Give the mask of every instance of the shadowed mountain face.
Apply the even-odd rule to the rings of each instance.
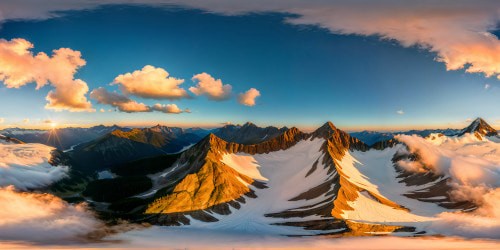
[[[78,145],[73,150],[68,152],[73,159],[83,165],[87,166],[88,171],[102,170],[113,166],[142,158],[175,153],[184,150],[202,139],[201,135],[209,133],[206,130],[193,132],[195,130],[185,130],[181,128],[162,126],[158,125],[150,128],[135,128],[128,131],[116,130],[92,141]]]
[[[211,131],[199,128],[191,128],[185,129],[158,125],[150,128],[136,128],[128,130],[115,130],[107,134],[89,142],[83,143],[75,147],[69,154],[77,161],[84,165],[88,166],[89,171],[100,170],[124,163],[142,158],[156,156],[164,154],[171,154],[183,151],[198,142]],[[251,123],[247,123],[242,126],[237,126],[229,125],[214,131],[217,134],[225,136],[229,141],[234,142],[239,141],[249,145],[269,140],[287,131],[287,127],[279,129],[274,127],[261,128]]]
[[[272,139],[284,133],[288,128],[286,127],[278,128],[270,126],[263,128],[259,127],[252,123],[248,122],[241,126],[239,125],[227,125],[221,128],[213,130],[213,133],[217,136],[227,141],[232,142],[243,144],[256,144],[268,140]]]

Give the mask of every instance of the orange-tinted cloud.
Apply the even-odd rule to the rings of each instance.
[[[464,68],[468,73],[482,73],[486,75],[499,77],[500,69],[500,40],[490,31],[497,29],[500,21],[500,8],[497,0],[442,0],[438,1],[392,0],[360,0],[356,1],[344,0],[312,0],[308,1],[296,0],[283,1],[273,0],[236,1],[230,0],[207,0],[203,1],[193,0],[170,0],[166,1],[156,0],[117,0],[89,1],[73,1],[51,0],[36,3],[19,0],[13,3],[0,1],[0,21],[23,19],[46,19],[63,15],[64,11],[90,9],[106,4],[114,4],[141,3],[156,6],[163,6],[167,3],[176,4],[188,7],[202,9],[210,12],[228,15],[235,15],[260,12],[270,12],[291,14],[287,21],[293,24],[304,25],[315,25],[327,29],[336,34],[354,34],[366,36],[376,35],[388,39],[394,39],[405,47],[417,45],[437,54],[436,60],[445,63],[447,70],[456,70]]]
[[[219,101],[226,100],[230,98],[232,89],[231,85],[222,83],[221,79],[217,79],[213,78],[210,74],[204,72],[193,76],[192,80],[199,83],[194,87],[190,87],[189,90],[197,96],[202,95],[206,95],[209,99]]]
[[[128,97],[116,92],[108,92],[104,87],[100,87],[95,89],[90,93],[90,97],[98,102],[97,103],[110,105],[117,108],[120,111],[128,113],[145,112],[159,111],[159,112],[176,114],[185,112],[188,113],[190,112],[183,111],[174,104],[166,104],[166,105],[158,103],[152,106],[149,106],[143,103],[139,103],[133,100]]]
[[[120,111],[129,113],[138,112],[150,112],[150,108],[143,103],[139,103],[121,94],[114,92],[108,92],[104,87],[100,87],[95,89],[90,93],[90,97],[96,101],[101,104],[105,104],[113,106],[119,109]]]
[[[50,83],[55,88],[48,93],[46,98],[47,102],[46,109],[77,111],[92,111],[92,106],[85,96],[88,91],[88,87],[86,83],[79,79],[74,79],[74,75],[79,68],[85,65],[85,60],[81,57],[81,53],[68,48],[61,48],[53,51],[53,54],[50,56],[43,52],[34,55],[31,51],[34,47],[32,43],[24,39],[17,38],[9,41],[0,38],[0,80],[9,88],[18,88],[32,82],[36,83],[36,90]]]
[[[256,104],[255,99],[260,96],[260,91],[254,88],[250,88],[249,90],[244,93],[240,93],[238,97],[238,102],[243,105],[248,106],[253,106]]]
[[[165,113],[169,113],[178,114],[184,112],[175,104],[167,104],[165,105],[159,104],[158,103],[152,106],[152,108],[153,110],[158,111]]]
[[[94,217],[94,214],[83,204],[71,205],[56,196],[49,194],[21,192],[17,191],[12,185],[7,187],[0,187],[0,201],[2,205],[0,212],[0,236],[3,240],[51,243],[71,240],[74,241],[82,241],[87,240],[89,234],[96,232],[97,230],[105,228],[104,224]]]
[[[168,72],[166,70],[149,65],[145,65],[141,70],[137,70],[131,73],[121,74],[115,78],[113,84],[120,85],[121,90],[125,93],[145,98],[154,99],[170,99],[170,100],[188,97],[187,91],[179,87],[185,80],[170,77]]]

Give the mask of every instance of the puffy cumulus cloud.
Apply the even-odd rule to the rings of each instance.
[[[106,112],[106,110],[102,108],[100,110],[101,114],[102,113]]]
[[[137,70],[133,72],[120,75],[115,78],[113,84],[118,84],[124,93],[134,95],[145,98],[156,99],[178,99],[188,97],[187,91],[178,86],[184,82],[184,79],[179,79],[169,76],[169,74],[166,70],[149,65],[145,65],[141,70]]]
[[[129,113],[138,112],[150,112],[150,108],[143,103],[139,103],[123,95],[116,92],[108,92],[104,87],[100,87],[95,89],[90,93],[90,97],[96,101],[101,104],[106,104],[118,108],[120,111]]]
[[[16,38],[9,41],[0,38],[0,79],[5,84],[7,88],[18,88],[32,82],[36,82],[36,89],[39,89],[49,83],[55,88],[48,93],[46,99],[48,102],[45,106],[47,109],[77,111],[92,111],[91,104],[85,96],[89,89],[86,83],[79,79],[74,79],[74,75],[78,69],[86,64],[85,60],[81,56],[81,52],[66,48],[61,48],[53,51],[51,57],[42,51],[35,55],[31,51],[35,46],[25,39]]]
[[[30,193],[16,191],[13,186],[0,188],[0,202],[2,205],[0,212],[0,236],[1,240],[24,241],[38,243],[60,243],[63,241],[73,242],[74,241],[84,241],[93,238],[93,236],[102,235],[96,231],[105,228],[104,224],[95,218],[93,214],[88,210],[84,204],[74,205],[69,204],[57,197],[50,194]]]
[[[158,111],[165,113],[169,113],[178,114],[184,112],[175,104],[167,104],[165,105],[159,104],[158,103],[152,106],[152,108],[153,110]]]
[[[121,111],[129,113],[144,112],[148,112],[157,111],[165,113],[172,113],[176,114],[185,112],[186,113],[190,112],[187,108],[184,112],[174,104],[166,104],[166,105],[158,103],[152,106],[149,106],[143,103],[139,103],[133,100],[128,97],[116,92],[108,92],[105,88],[101,87],[96,89],[95,89],[90,93],[90,97],[98,102],[97,103],[110,105],[117,108]]]
[[[425,172],[429,171],[451,177],[450,182],[452,189],[450,196],[457,201],[472,201],[479,207],[475,211],[467,213],[459,212],[449,212],[438,214],[438,219],[428,228],[437,233],[470,237],[478,237],[499,238],[500,222],[500,185],[500,143],[485,138],[481,140],[470,134],[459,137],[452,137],[432,135],[425,139],[415,135],[399,135],[395,138],[406,144],[411,152],[419,155],[419,161],[413,162],[399,161],[398,165],[409,171],[418,172]]]
[[[203,72],[204,73],[197,74],[192,77],[192,80],[196,82],[197,80],[197,85],[194,87],[190,87],[189,90],[197,96],[202,95],[206,95],[209,99],[219,101],[226,100],[230,98],[232,90],[232,86],[228,84],[223,84],[221,79],[217,79],[213,78],[210,74]]]
[[[278,0],[257,0],[253,1],[213,0],[200,1],[194,0],[172,0],[168,1],[150,0],[137,1],[133,0],[77,1],[49,0],[42,3],[29,0],[19,0],[14,3],[6,2],[0,2],[0,8],[3,20],[24,19],[44,19],[62,15],[60,11],[89,9],[106,4],[140,3],[158,6],[163,6],[168,3],[206,10],[210,12],[228,15],[235,15],[259,12],[274,12],[292,14],[285,20],[291,24],[320,26],[338,34],[353,34],[367,36],[375,35],[387,39],[392,39],[407,47],[417,45],[437,54],[436,60],[445,63],[448,70],[464,69],[471,73],[483,73],[487,76],[497,76],[500,72],[500,40],[490,32],[497,28],[497,24],[500,20],[500,8],[496,0],[442,0],[438,2],[434,1],[392,0],[360,0],[356,1],[342,0],[334,0],[330,1],[318,0],[305,1],[299,0],[282,1]]]
[[[256,104],[255,99],[260,96],[260,91],[254,88],[250,88],[249,90],[244,93],[240,93],[238,97],[238,102],[243,105],[248,106],[253,106]]]
[[[24,144],[9,144],[0,142],[0,187],[3,187],[13,185],[18,189],[23,190],[45,187],[67,176],[69,169],[67,166],[53,166],[48,163],[51,157],[51,153],[54,149],[54,148],[39,144],[34,144],[30,143]]]

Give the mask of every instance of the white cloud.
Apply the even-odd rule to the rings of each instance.
[[[102,108],[100,110],[101,114],[102,113],[106,112],[106,110]]]
[[[95,89],[90,93],[90,97],[98,102],[97,103],[110,105],[117,108],[120,111],[128,113],[145,112],[159,111],[165,113],[174,113],[176,114],[184,112],[178,108],[176,104],[168,104],[164,105],[160,104],[156,104],[152,107],[147,105],[143,103],[139,103],[133,100],[128,97],[116,92],[108,92],[104,87],[100,87]]]
[[[238,97],[238,102],[243,105],[248,106],[253,106],[257,103],[255,103],[255,99],[260,96],[260,91],[254,88],[250,88],[249,90],[244,93],[240,93]]]
[[[395,112],[399,115],[402,115],[406,113],[402,110],[399,110]]]
[[[192,80],[199,83],[194,87],[190,87],[189,90],[197,96],[202,95],[206,95],[209,99],[219,101],[226,100],[230,98],[232,89],[231,85],[222,83],[221,79],[217,79],[213,78],[210,74],[204,72],[193,76]]]
[[[51,56],[41,52],[35,55],[31,51],[35,46],[25,39],[17,38],[9,41],[0,38],[0,81],[3,81],[7,88],[18,88],[30,83],[35,82],[38,90],[49,83],[55,88],[50,91],[46,97],[47,103],[45,109],[66,110],[78,112],[83,111],[92,111],[91,104],[85,96],[88,91],[88,87],[86,83],[79,79],[74,79],[74,75],[78,69],[86,64],[85,60],[81,56],[81,52],[66,48],[61,48],[53,51]]]
[[[113,84],[119,85],[123,92],[127,94],[130,94],[144,98],[157,99],[169,99],[171,100],[189,97],[186,91],[178,86],[184,82],[184,79],[179,79],[169,76],[169,74],[166,70],[149,65],[145,65],[141,70],[137,70],[133,72],[120,75],[115,78]]]
[[[484,87],[485,90],[487,90],[491,88],[491,85],[489,84],[485,84]]]
[[[5,118],[0,118],[0,124],[5,122]]]

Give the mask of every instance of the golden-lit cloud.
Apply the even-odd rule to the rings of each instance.
[[[5,122],[5,118],[0,118],[0,124]]]
[[[90,93],[90,97],[98,102],[97,103],[110,105],[117,108],[121,111],[129,113],[140,112],[150,112],[150,108],[143,103],[139,103],[123,95],[116,92],[108,92],[104,87],[100,87],[95,89]]]
[[[26,118],[25,119],[24,118],[22,122],[26,124],[30,122],[30,119]]]
[[[163,105],[158,103],[152,106],[152,108],[153,110],[158,111],[165,113],[169,113],[178,114],[184,112],[175,104],[169,104]]]
[[[50,56],[43,52],[33,54],[31,50],[34,48],[34,45],[25,39],[17,38],[9,41],[0,38],[0,79],[7,88],[18,88],[30,83],[36,83],[36,90],[50,83],[55,88],[48,93],[46,99],[48,102],[45,107],[46,109],[77,111],[92,111],[92,106],[85,96],[89,89],[86,83],[79,79],[74,79],[74,76],[78,69],[86,64],[85,60],[81,56],[81,52],[66,48],[55,49]]]
[[[207,0],[203,1],[191,0],[169,0],[165,1],[155,0],[133,0],[73,1],[49,0],[38,3],[26,0],[19,0],[13,3],[9,2],[0,2],[0,21],[24,19],[47,19],[63,15],[63,11],[92,9],[104,4],[115,4],[140,3],[163,7],[167,3],[205,10],[211,12],[226,15],[235,15],[262,12],[270,12],[292,14],[285,20],[291,24],[304,25],[315,25],[327,29],[336,34],[353,34],[367,36],[376,36],[397,41],[403,46],[407,47],[416,45],[436,53],[436,60],[444,63],[448,70],[464,69],[470,73],[482,73],[488,76],[497,76],[500,80],[500,41],[491,31],[498,28],[497,24],[500,20],[500,6],[496,0],[455,0],[425,1],[403,0],[398,1],[388,0],[361,0],[357,1],[341,0],[333,0],[329,1],[319,0],[304,1],[298,0],[281,1],[275,0],[236,1],[228,0]]]
[[[243,105],[248,106],[253,106],[256,104],[255,99],[260,96],[260,91],[254,88],[250,88],[249,90],[244,93],[240,93],[238,97],[238,102]]]
[[[204,73],[197,74],[192,77],[192,80],[196,82],[197,80],[197,85],[194,87],[190,87],[189,90],[197,96],[202,95],[206,95],[209,99],[219,101],[226,100],[230,98],[232,89],[231,85],[222,83],[221,79],[217,79],[213,78],[210,74],[203,72]]]
[[[95,218],[94,214],[83,204],[71,205],[56,196],[49,194],[21,192],[17,190],[12,186],[0,187],[0,201],[2,205],[0,212],[0,237],[4,240],[17,240],[33,242],[57,242],[70,240],[74,241],[79,240],[83,241],[88,239],[90,234],[95,232],[101,228],[105,228],[104,224]]]
[[[128,113],[144,112],[148,112],[157,111],[165,113],[172,113],[176,114],[185,112],[180,109],[174,104],[160,104],[158,103],[152,106],[149,106],[143,103],[140,103],[126,96],[116,92],[108,92],[104,87],[100,87],[95,89],[90,93],[90,97],[98,102],[97,103],[110,105],[117,108],[120,111]]]
[[[141,70],[137,70],[131,73],[121,74],[115,78],[113,84],[120,85],[121,90],[125,93],[145,98],[154,99],[170,99],[170,100],[188,97],[187,91],[179,87],[185,80],[171,77],[167,71],[161,68],[157,68],[150,65],[146,65]]]

